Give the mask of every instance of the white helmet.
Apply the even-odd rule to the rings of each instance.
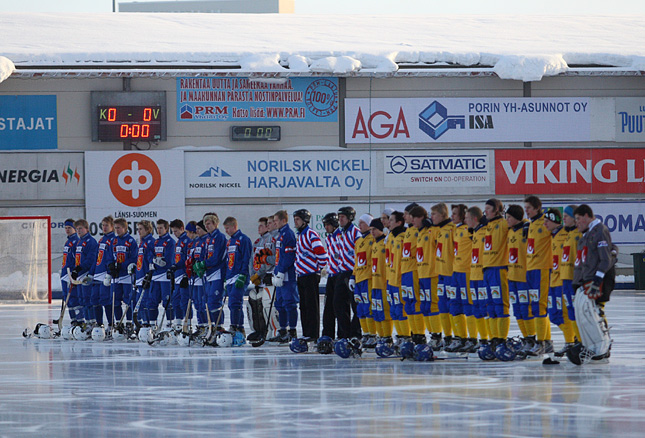
[[[149,339],[149,337],[151,333],[151,328],[149,327],[141,327],[138,334],[138,337],[141,342],[147,343]]]
[[[76,340],[80,341],[84,341],[88,339],[89,339],[89,334],[85,331],[84,331],[82,326],[75,326],[72,331],[73,338]]]
[[[93,341],[101,342],[105,340],[106,336],[106,332],[104,327],[102,326],[97,326],[99,327],[94,327],[91,334],[91,337]]]
[[[180,346],[184,347],[188,347],[190,344],[190,336],[182,332],[177,337],[177,342]]]
[[[66,340],[71,340],[73,339],[73,335],[72,333],[73,327],[68,325],[63,327],[61,333],[62,338]]]
[[[113,329],[112,332],[112,338],[116,341],[121,341],[125,340],[125,336],[121,331],[117,329]]]
[[[172,329],[171,331],[165,333],[165,345],[174,345],[178,344],[178,339],[176,334]]]
[[[35,336],[41,339],[49,339],[51,336],[51,329],[49,325],[43,324],[37,324],[36,328],[35,329]]]
[[[221,332],[216,335],[216,342],[217,346],[222,347],[231,347],[233,342],[233,337],[231,333],[225,332]]]

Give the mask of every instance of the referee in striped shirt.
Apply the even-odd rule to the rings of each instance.
[[[298,235],[296,249],[296,260],[295,264],[298,290],[300,301],[301,322],[303,330],[303,336],[314,341],[319,338],[320,322],[319,286],[321,276],[320,272],[326,263],[327,253],[318,234],[309,227],[311,213],[304,208],[293,212],[294,222]]]

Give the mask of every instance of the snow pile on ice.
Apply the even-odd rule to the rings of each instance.
[[[4,81],[6,79],[12,74],[15,69],[15,67],[12,61],[5,57],[1,56],[0,57],[0,82]]]
[[[369,74],[392,74],[403,64],[431,63],[446,68],[464,66],[491,68],[502,78],[532,81],[567,71],[571,65],[606,66],[631,71],[645,71],[645,46],[642,42],[645,16],[602,16],[424,15],[412,16],[360,15],[245,14],[242,20],[240,14],[166,14],[160,13],[74,14],[4,13],[0,17],[0,55],[10,59],[19,68],[43,66],[100,66],[108,64],[162,68],[171,65],[201,66],[206,65],[230,66],[237,73],[297,73],[318,72],[338,75]],[[0,64],[0,79],[13,71],[13,67],[4,60]]]

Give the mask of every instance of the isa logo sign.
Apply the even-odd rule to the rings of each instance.
[[[56,96],[42,95],[19,96],[15,95],[0,96],[0,150],[26,150],[57,149],[57,137]]]

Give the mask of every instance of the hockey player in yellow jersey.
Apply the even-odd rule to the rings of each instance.
[[[397,332],[397,343],[402,342],[410,337],[410,328],[404,310],[400,292],[400,284],[401,275],[400,271],[403,246],[403,242],[405,231],[403,213],[396,211],[390,215],[390,232],[387,239],[386,254],[388,263],[387,278],[388,298],[390,301],[390,314]]]
[[[550,286],[547,309],[549,316],[551,322],[559,326],[564,335],[565,341],[565,345],[563,349],[557,352],[557,356],[562,357],[568,348],[572,347],[575,342],[575,336],[572,324],[568,317],[565,318],[563,306],[562,291],[561,264],[564,245],[568,239],[567,232],[562,224],[562,218],[559,210],[554,208],[549,208],[544,215],[544,219],[545,228],[550,232],[552,240],[552,266],[550,274]]]
[[[424,320],[420,308],[419,283],[416,258],[417,248],[418,228],[414,226],[410,211],[419,205],[415,203],[411,203],[404,209],[404,219],[407,225],[403,240],[403,248],[401,252],[401,294],[411,333],[412,341],[416,344],[426,344]]]
[[[456,313],[459,307],[456,302],[456,288],[452,283],[454,254],[454,231],[455,227],[450,217],[447,205],[442,202],[431,207],[431,219],[436,228],[435,268],[438,276],[437,295],[442,328],[445,338],[445,351],[454,352],[462,348],[464,344],[464,340],[467,336],[467,329],[463,312],[459,315]]]
[[[354,250],[355,256],[353,273],[349,285],[354,294],[354,297],[357,304],[356,311],[361,327],[363,333],[362,344],[365,348],[373,348],[376,344],[376,329],[373,318],[371,314],[371,282],[372,272],[371,263],[372,259],[371,256],[374,239],[370,232],[370,224],[374,218],[368,214],[363,214],[359,219],[358,225],[361,235],[355,242]]]
[[[379,337],[384,342],[392,343],[392,321],[389,303],[386,297],[387,291],[387,283],[386,279],[387,273],[385,240],[384,227],[381,219],[373,219],[370,224],[370,230],[373,240],[373,244],[371,247],[371,298],[372,302],[371,313],[376,327],[376,331]]]
[[[491,349],[498,355],[496,348],[505,342],[509,332],[510,324],[509,307],[507,245],[508,225],[503,216],[503,205],[500,200],[493,198],[486,201],[485,212],[488,223],[484,242],[483,261],[483,272],[488,294],[488,304],[489,328],[492,334]]]
[[[453,241],[453,269],[452,284],[455,289],[456,296],[450,303],[450,312],[453,320],[459,320],[455,325],[465,324],[467,328],[468,336],[463,345],[458,351],[461,352],[472,353],[476,352],[477,340],[477,328],[476,319],[473,312],[472,300],[470,296],[470,274],[472,245],[471,234],[465,221],[467,206],[464,204],[451,205],[452,215],[452,221],[455,225]]]
[[[430,346],[435,350],[439,350],[442,346],[442,332],[437,295],[437,285],[438,277],[436,273],[434,255],[436,248],[436,233],[437,227],[434,227],[428,217],[427,211],[422,206],[417,206],[410,211],[415,226],[418,230],[416,253],[417,270],[419,278],[420,300],[420,310],[423,317],[423,321],[425,326],[431,335]]]
[[[535,346],[526,352],[530,355],[535,356],[554,352],[551,338],[550,323],[547,312],[549,285],[549,274],[552,262],[551,245],[551,236],[544,226],[544,216],[542,212],[542,201],[536,196],[531,195],[525,198],[524,203],[525,211],[530,223],[527,239],[527,280],[532,313],[535,318],[537,342]]]
[[[564,312],[571,322],[577,339],[581,340],[576,322],[573,301],[575,295],[575,291],[573,287],[573,276],[574,268],[577,252],[577,244],[582,235],[576,226],[574,212],[577,207],[576,205],[570,205],[564,208],[563,221],[567,238],[562,250],[562,255],[560,267],[561,270],[560,275],[562,280]]]
[[[513,312],[523,337],[524,344],[531,348],[535,345],[535,322],[530,310],[528,286],[526,282],[526,253],[527,239],[529,224],[528,220],[524,219],[524,213],[523,208],[519,205],[510,205],[506,211],[506,220],[509,227],[507,240],[508,252],[508,268],[509,300],[513,308]]]
[[[481,256],[483,252],[487,224],[487,220],[479,207],[470,207],[467,211],[465,217],[465,221],[471,233],[472,239],[471,261],[470,272],[470,296],[473,303],[473,314],[476,319],[477,329],[479,336],[479,345],[480,349],[488,344],[489,337],[487,305],[487,289],[484,282],[482,261]],[[490,354],[494,356],[494,352],[490,349]]]

